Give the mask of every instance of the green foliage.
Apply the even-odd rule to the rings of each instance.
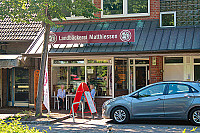
[[[1,10],[0,15],[0,19],[2,19],[2,20],[7,17],[11,18],[13,22],[23,22],[30,23],[31,21],[42,22],[46,23],[47,24],[54,25],[54,24],[51,19],[56,18],[60,21],[66,20],[66,14],[70,14],[78,16],[83,16],[89,18],[95,18],[94,14],[92,14],[100,11],[100,9],[96,8],[92,2],[88,0],[77,0],[73,3],[72,0],[44,0],[1,0],[0,9]]]
[[[7,122],[6,124],[5,120],[0,120],[0,132],[9,133],[42,133],[47,132],[46,130],[42,130],[42,132],[39,132],[41,131],[37,129],[33,127],[34,128],[30,128],[26,125],[22,125],[22,123],[20,123],[20,118],[18,119],[12,118],[8,119],[13,121],[11,122]]]

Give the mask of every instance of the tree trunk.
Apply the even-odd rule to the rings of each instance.
[[[49,64],[46,64],[47,57],[48,51],[48,45],[50,30],[50,24],[45,24],[45,32],[44,39],[43,50],[41,56],[41,60],[40,71],[38,85],[37,97],[36,102],[36,112],[35,116],[37,117],[41,117],[42,115],[42,106],[43,96],[44,80],[45,66]]]

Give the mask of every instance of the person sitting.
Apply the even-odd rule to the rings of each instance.
[[[95,97],[95,93],[96,93],[95,89],[94,84],[91,84],[90,87],[92,99]]]
[[[58,89],[58,91],[57,96],[60,103],[59,105],[60,107],[58,108],[62,109],[63,107],[63,102],[65,105],[66,101],[66,91],[64,89],[64,85],[61,85],[61,89]]]

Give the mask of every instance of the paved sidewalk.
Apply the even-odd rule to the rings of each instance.
[[[20,121],[24,124],[46,124],[53,123],[64,120],[65,119],[67,119],[71,117],[72,115],[69,114],[70,110],[63,110],[65,109],[60,110],[56,110],[52,109],[50,115],[50,119],[48,119],[43,117],[39,119],[33,120]],[[35,112],[35,109],[29,108],[12,107],[9,107],[5,108],[0,108],[0,119],[5,119],[12,116],[16,115],[18,113],[22,113],[24,111],[28,111]],[[90,113],[84,113],[84,116],[87,118],[92,118]],[[43,116],[48,116],[47,111],[43,111]],[[81,117],[81,112],[79,111],[76,117],[82,118]],[[97,113],[99,114],[98,117],[102,116],[101,115],[101,112]]]

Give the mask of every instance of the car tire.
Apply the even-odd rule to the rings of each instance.
[[[130,117],[129,113],[126,108],[122,107],[118,107],[114,108],[111,114],[111,118],[113,119],[114,123],[127,123],[129,121]]]
[[[191,110],[189,116],[189,120],[192,124],[196,126],[200,126],[200,108],[195,108]]]

